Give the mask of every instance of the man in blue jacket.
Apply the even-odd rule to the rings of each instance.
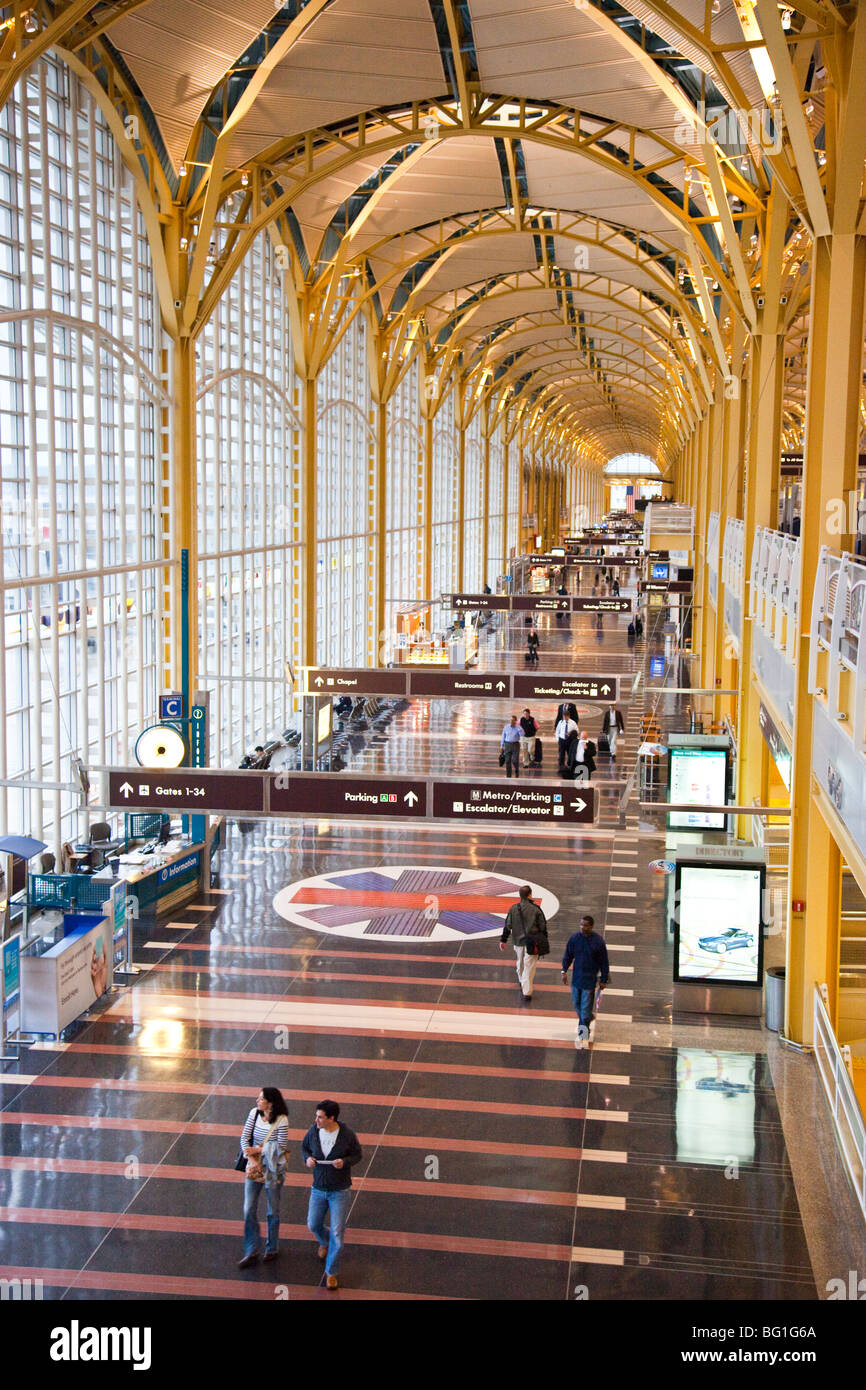
[[[332,1290],[338,1288],[337,1271],[343,1247],[345,1226],[351,1201],[351,1167],[362,1159],[362,1150],[355,1133],[346,1125],[338,1122],[340,1107],[336,1101],[327,1099],[318,1103],[315,1114],[315,1120],[302,1141],[302,1156],[307,1167],[314,1171],[307,1220],[308,1228],[317,1239],[319,1257],[325,1261],[326,1287]],[[325,1232],[323,1222],[327,1212],[331,1215],[329,1233]]]
[[[594,917],[585,914],[580,921],[580,930],[568,939],[562,962],[562,982],[567,984],[567,971],[573,962],[572,979],[572,995],[579,1022],[576,1035],[575,1046],[579,1049],[586,1047],[593,1040],[595,1023],[594,1014],[597,983],[599,996],[609,980],[609,963],[607,950],[603,938],[594,932]]]

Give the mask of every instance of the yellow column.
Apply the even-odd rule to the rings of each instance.
[[[456,589],[459,592],[463,590],[464,560],[465,494],[465,437],[463,392],[461,387],[458,399],[455,403],[458,408],[455,412],[455,424],[457,432],[458,450],[457,495],[457,556]]]
[[[176,341],[173,356],[173,428],[175,536],[176,552],[186,548],[189,553],[189,668],[187,672],[190,693],[196,689],[199,650],[198,609],[197,521],[198,517],[197,494],[195,412],[195,353],[193,341],[187,336]],[[176,566],[173,571],[175,594],[174,610],[178,619],[172,638],[172,670],[179,685],[182,677],[180,567]]]
[[[859,399],[862,366],[864,301],[866,297],[866,239],[838,233],[815,242],[813,257],[801,527],[801,601],[798,621],[796,689],[789,880],[790,899],[806,902],[805,914],[789,912],[785,1034],[797,1042],[811,1042],[813,989],[816,983],[827,983],[831,999],[831,1017],[835,1019],[838,966],[839,907],[836,888],[841,856],[812,797],[813,698],[808,692],[811,603],[821,546],[851,550],[852,537],[830,529],[840,512],[839,505],[856,486],[859,445]]]
[[[316,529],[317,525],[316,491],[317,485],[317,384],[315,378],[304,381],[304,405],[303,422],[304,434],[303,457],[303,517],[302,534],[303,556],[302,629],[303,663],[308,666],[316,666],[317,636],[316,624],[317,584]]]
[[[488,572],[489,564],[489,533],[490,521],[489,512],[490,490],[490,418],[487,402],[483,406],[482,429],[482,514],[483,518],[482,531],[482,585],[490,583]]]
[[[752,643],[753,621],[749,616],[751,551],[757,527],[772,527],[776,523],[772,513],[775,480],[778,472],[781,443],[781,411],[784,338],[775,333],[775,320],[769,332],[760,332],[752,338],[752,368],[750,382],[750,431],[746,461],[745,524],[744,562],[746,574],[743,603],[743,619],[739,670],[740,692],[738,723],[738,803],[746,806],[762,796],[767,773],[767,747],[760,729],[759,708],[760,700],[752,678]],[[739,828],[740,837],[750,840],[752,831],[749,817],[742,816]]]
[[[373,613],[375,639],[372,644],[373,664],[381,664],[381,651],[389,636],[386,630],[386,586],[387,454],[387,404],[379,400],[375,406],[376,421],[374,466],[375,470],[374,496],[375,500],[374,581],[373,587],[375,598],[371,594],[371,606]]]

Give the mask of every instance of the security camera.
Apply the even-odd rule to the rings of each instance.
[[[788,298],[785,294],[780,297],[780,304],[784,306],[788,303]]]
[[[174,301],[174,306],[176,310],[180,310],[182,306],[182,301],[178,299]]]
[[[765,299],[762,295],[757,297],[756,303],[758,308],[763,308],[765,303]]]

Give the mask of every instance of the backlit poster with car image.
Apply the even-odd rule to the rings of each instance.
[[[674,922],[674,982],[694,981],[709,984],[760,986],[762,982],[763,926],[762,909],[765,871],[762,865],[736,866],[681,862],[677,865]]]
[[[671,746],[669,760],[669,802],[676,804],[723,805],[727,803],[728,751],[723,748],[707,748],[687,746]],[[670,829],[725,829],[727,819],[724,813],[703,813],[699,811],[669,813],[668,822]]]

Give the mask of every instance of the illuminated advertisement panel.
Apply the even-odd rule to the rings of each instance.
[[[672,746],[669,752],[669,802],[683,804],[723,805],[727,802],[728,750]],[[727,819],[724,813],[690,812],[669,812],[668,823],[670,828],[685,829],[725,829]]]
[[[764,866],[754,864],[747,866],[681,862],[677,864],[674,924],[674,982],[689,981],[712,984],[760,986],[762,982]]]

